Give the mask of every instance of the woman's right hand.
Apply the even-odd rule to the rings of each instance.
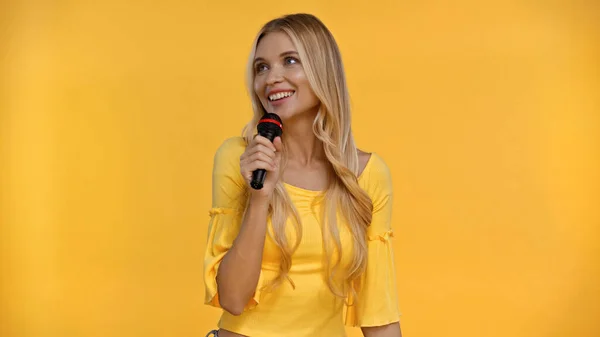
[[[280,169],[282,142],[280,137],[276,137],[273,142],[262,136],[258,135],[248,144],[245,151],[240,157],[240,168],[242,176],[245,178],[248,188],[252,191],[252,195],[265,198],[269,200],[273,193],[276,184],[279,179],[280,173]],[[267,172],[262,189],[258,190],[253,189],[250,185],[253,173],[256,169],[265,169]]]

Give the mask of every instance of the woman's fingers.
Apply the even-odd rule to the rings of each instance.
[[[272,144],[276,152],[281,152],[283,144],[282,143],[281,136],[280,138],[279,136],[275,138]]]
[[[248,183],[250,183],[254,170],[263,169],[271,173],[269,173],[266,178],[265,183],[266,188],[262,189],[262,193],[272,193],[272,190],[279,176],[279,167],[281,159],[281,155],[283,146],[280,137],[276,137],[273,142],[262,136],[257,135],[248,145],[245,151],[240,157],[240,170],[242,174],[246,179]]]
[[[258,153],[265,155],[270,158],[275,158],[276,156],[276,152],[265,146],[260,144],[258,144],[253,148],[248,151],[248,155],[251,156],[255,155]]]
[[[253,141],[255,143],[265,146],[273,151],[276,151],[276,149],[274,145],[270,140],[265,137],[258,135],[260,136],[255,137]]]
[[[250,172],[250,173],[258,169],[264,169],[268,171],[273,171],[277,168],[272,163],[264,161],[259,160],[255,160],[245,165],[245,171]]]

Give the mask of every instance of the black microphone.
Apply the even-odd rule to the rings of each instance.
[[[280,118],[277,114],[273,113],[265,113],[261,118],[257,126],[258,134],[268,139],[273,142],[276,137],[282,135],[282,122]],[[251,187],[257,190],[262,189],[264,181],[266,177],[266,169],[258,169],[253,172],[251,184],[250,183]]]

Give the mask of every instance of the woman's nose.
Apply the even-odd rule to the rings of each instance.
[[[270,70],[267,75],[266,81],[268,85],[270,85],[281,82],[283,79],[283,70],[281,66],[275,66],[270,69]]]

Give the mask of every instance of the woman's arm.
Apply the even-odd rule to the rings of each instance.
[[[256,290],[260,274],[267,224],[268,211],[271,198],[280,174],[279,168],[282,146],[281,138],[277,137],[272,143],[265,137],[257,136],[250,143],[240,158],[240,173],[246,180],[247,187],[249,188],[253,172],[257,169],[264,169],[268,172],[262,189],[258,190],[251,189],[249,204],[243,217],[239,232],[231,247],[224,257],[218,269],[216,279],[219,296],[219,303],[222,308],[234,315],[240,315]]]
[[[370,327],[362,327],[361,329],[364,337],[400,337],[402,336],[399,322],[395,322],[387,325]]]
[[[241,226],[240,231],[231,248],[223,258],[216,277],[219,296],[219,302],[222,308],[234,315],[240,315],[256,289],[260,273],[266,229],[269,201],[258,196],[252,196]]]

